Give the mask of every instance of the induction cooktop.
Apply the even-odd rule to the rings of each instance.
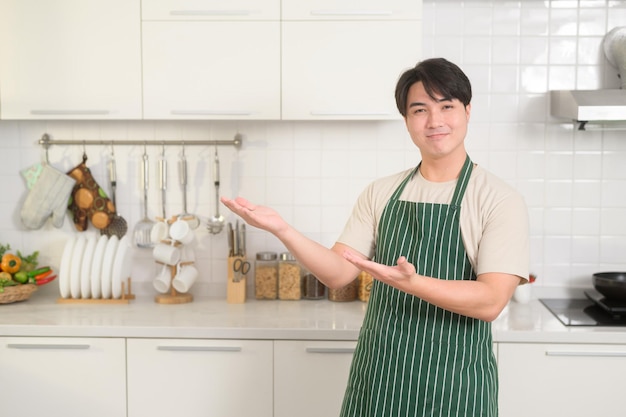
[[[617,305],[609,300],[607,300],[594,290],[590,290],[585,293],[587,298],[565,299],[540,299],[539,301],[563,324],[567,326],[626,326],[626,306],[622,305]]]

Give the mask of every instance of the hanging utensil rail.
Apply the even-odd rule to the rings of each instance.
[[[166,146],[179,146],[184,143],[185,146],[233,146],[238,149],[242,146],[242,135],[236,134],[234,140],[146,140],[78,140],[56,139],[51,139],[49,134],[44,133],[37,143],[47,151],[53,145],[80,145],[84,146],[95,145],[113,145],[117,146],[122,145],[143,145],[150,144]]]

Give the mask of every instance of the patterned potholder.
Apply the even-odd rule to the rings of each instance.
[[[71,177],[76,181],[68,205],[68,209],[72,212],[74,225],[78,231],[86,231],[89,220],[98,229],[103,229],[107,227],[116,213],[116,208],[105,192],[98,184],[93,177],[90,169],[86,166],[87,156],[83,154],[83,161],[78,165],[66,174]]]

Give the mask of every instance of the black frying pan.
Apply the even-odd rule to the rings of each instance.
[[[608,299],[626,301],[626,272],[602,272],[600,273],[594,273],[592,278],[595,289]]]

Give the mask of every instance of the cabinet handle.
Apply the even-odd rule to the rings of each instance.
[[[179,351],[202,352],[238,352],[242,351],[242,347],[232,346],[157,346],[157,350],[166,351]]]
[[[368,117],[375,116],[388,116],[391,114],[388,112],[333,112],[315,111],[311,111],[310,114],[314,116],[370,116]]]
[[[344,354],[352,354],[355,352],[355,348],[348,348],[334,347],[336,348],[328,347],[330,348],[322,347],[306,347],[305,350],[308,353],[337,354],[335,353]]]
[[[603,352],[583,351],[546,351],[545,354],[546,356],[567,357],[626,357],[626,352],[612,351]]]
[[[91,345],[85,344],[28,344],[11,343],[7,344],[7,348],[18,349],[28,349],[32,350],[39,349],[48,350],[46,349],[55,350],[82,350],[89,349]]]
[[[237,110],[229,111],[223,111],[201,110],[172,110],[171,113],[173,115],[206,115],[229,116],[249,116],[254,113],[247,111],[235,111]]]
[[[311,10],[309,14],[316,16],[388,16],[393,14],[393,12],[388,10],[342,10],[344,11],[336,10]]]
[[[171,10],[169,15],[178,16],[244,16],[251,15],[253,12],[249,10]]]
[[[107,115],[111,113],[110,111],[106,110],[54,110],[36,109],[29,112],[33,115]]]

